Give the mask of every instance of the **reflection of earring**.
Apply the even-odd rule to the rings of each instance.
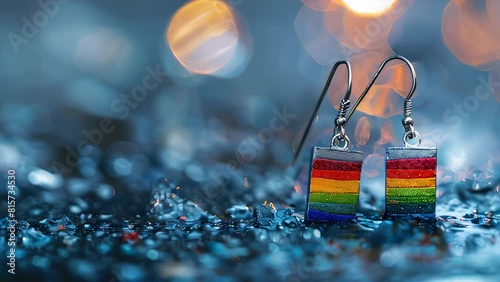
[[[405,147],[397,147],[387,148],[386,159],[386,215],[390,217],[410,217],[426,219],[435,219],[435,202],[437,147],[417,147],[421,142],[421,135],[413,128],[413,119],[411,118],[412,106],[411,98],[415,91],[417,83],[415,71],[412,64],[405,58],[401,56],[395,56],[384,60],[370,82],[367,87],[357,100],[347,118],[347,121],[353,112],[369,90],[386,64],[390,61],[395,59],[402,60],[409,67],[412,77],[412,87],[407,97],[404,102],[404,115],[403,124],[405,128],[403,139]],[[412,145],[408,141],[415,138],[418,142]]]
[[[362,152],[358,151],[352,151],[348,149],[350,142],[348,137],[345,133],[345,128],[346,120],[345,116],[350,104],[349,98],[351,91],[352,82],[351,77],[351,68],[348,62],[344,61],[339,61],[334,65],[311,118],[298,150],[300,151],[312,123],[324,97],[327,92],[336,69],[342,64],[346,65],[348,72],[348,82],[346,94],[340,105],[337,117],[335,120],[335,130],[329,147],[314,147],[312,150],[312,156],[309,183],[307,197],[307,205],[305,217],[306,221],[337,221],[355,218],[359,195],[360,178],[362,159]]]

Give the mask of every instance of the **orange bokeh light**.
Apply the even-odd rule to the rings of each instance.
[[[380,138],[376,143],[376,145],[384,145],[388,143],[392,143],[395,142],[395,135],[393,126],[391,122],[390,121],[386,121],[383,125],[381,129],[381,133]]]
[[[500,88],[500,80],[498,80],[500,72],[500,37],[499,33],[500,25],[500,1],[492,0],[487,0],[482,2],[459,0],[451,0],[446,7],[443,14],[442,23],[442,34],[445,44],[456,58],[463,63],[474,67],[480,70],[490,71],[489,78],[493,94],[496,100],[500,103],[500,95],[497,90]]]
[[[374,16],[382,14],[390,9],[394,4],[397,0],[342,0],[341,2],[349,9],[353,12],[358,14],[370,16]]]
[[[340,44],[339,40],[332,35],[324,23],[324,13],[304,6],[297,16],[294,24],[297,35],[302,45],[315,61],[321,65],[326,65],[333,64],[334,60],[338,57],[339,48]]]
[[[296,17],[295,28],[300,41],[309,54],[321,65],[331,65],[335,61],[341,58],[347,58],[351,64],[353,72],[353,84],[351,101],[355,101],[360,95],[382,61],[395,54],[388,43],[389,35],[396,20],[403,15],[415,0],[399,1],[388,0],[384,9],[382,9],[383,15],[372,14],[368,15],[355,12],[351,9],[358,7],[350,1],[336,0],[303,0],[305,5]],[[402,112],[401,101],[397,94],[405,97],[411,87],[411,77],[405,64],[397,62],[391,62],[384,70],[358,109],[367,114],[385,118],[391,117]],[[345,74],[341,72],[335,76],[329,94],[330,103],[338,110],[338,104],[345,92]],[[377,5],[383,5],[381,0]],[[348,7],[348,3],[353,5]]]
[[[357,109],[358,110],[367,114],[376,116],[386,118],[402,113],[402,99],[396,93],[404,97],[408,94],[408,92],[411,87],[411,76],[407,67],[404,63],[397,61],[388,64],[381,73],[379,77]],[[350,59],[353,75],[353,81],[352,92],[350,100],[355,101],[363,91],[378,67],[383,60],[392,55],[392,51],[380,52],[368,51],[355,56]],[[330,87],[329,98],[331,103],[338,109],[338,102],[334,101],[340,101],[345,93],[344,89],[345,77],[345,73],[339,73]]]
[[[367,118],[368,117],[361,117],[358,121],[355,129],[355,133],[354,135],[356,143],[360,146],[362,146],[366,145],[370,138],[370,130],[371,128],[370,123]]]
[[[343,47],[341,51],[348,56],[359,53],[366,50],[383,50],[390,49],[388,43],[388,37],[394,23],[398,18],[402,16],[414,1],[401,1],[394,5],[389,6],[382,15],[377,15],[353,13],[351,8],[342,1],[337,0],[331,6],[336,5],[337,9],[330,9],[324,12],[324,23],[330,33],[342,43]]]
[[[444,10],[442,22],[442,34],[445,43],[450,50],[457,59],[466,64],[482,70],[490,70],[498,67],[500,56],[500,35],[499,31],[500,27],[500,3],[495,0],[486,0],[483,8],[477,6],[475,1],[459,0],[451,0]]]
[[[225,2],[213,0],[198,0],[189,2],[177,11],[169,24],[166,34],[167,41],[174,55],[181,64],[189,71],[200,74],[211,74],[223,68],[231,59],[235,53],[237,47],[239,34],[235,18],[232,10]]]

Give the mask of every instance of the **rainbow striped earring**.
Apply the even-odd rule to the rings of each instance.
[[[393,56],[383,61],[370,82],[353,106],[347,117],[348,120],[361,101],[366,95],[384,67],[389,61],[396,60],[401,60],[408,66],[412,77],[412,87],[407,97],[404,102],[404,115],[403,124],[405,128],[405,132],[403,137],[404,147],[397,147],[387,148],[386,155],[386,186],[385,190],[386,198],[386,217],[406,217],[418,219],[435,219],[435,204],[437,147],[418,147],[421,143],[421,135],[413,128],[413,119],[411,118],[412,108],[411,98],[415,91],[417,85],[416,74],[412,64],[405,57],[399,56]],[[416,144],[409,144],[410,139],[416,139]]]
[[[436,181],[437,151],[437,147],[418,147],[421,143],[421,135],[413,128],[413,119],[411,118],[412,108],[412,103],[411,98],[416,88],[416,74],[410,62],[407,62],[413,77],[413,85],[411,90],[404,102],[404,117],[402,121],[405,131],[403,138],[404,147],[395,147],[387,148],[386,155],[386,217],[431,220],[435,220],[436,196]],[[415,138],[414,145],[408,141]]]
[[[347,76],[348,80],[347,89],[344,99],[340,103],[338,114],[335,120],[335,130],[329,147],[316,147],[312,148],[311,166],[307,197],[307,204],[305,216],[305,221],[325,221],[330,222],[354,219],[358,204],[362,158],[363,160],[362,152],[349,150],[350,141],[345,131],[345,127],[347,120],[345,116],[350,104],[349,98],[351,91],[352,84],[350,64],[346,61],[339,61],[334,65],[321,95],[307,127],[303,138],[299,146],[298,151],[302,148],[302,146],[323,99],[327,92],[332,79],[338,66],[345,65],[348,72]]]

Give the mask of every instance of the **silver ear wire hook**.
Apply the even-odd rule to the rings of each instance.
[[[409,60],[402,56],[396,55],[388,58],[383,61],[367,86],[360,96],[354,104],[346,118],[346,123],[347,123],[356,109],[367,94],[385,66],[389,62],[393,60],[400,60],[404,62],[408,67],[410,71],[412,78],[412,86],[409,93],[405,99],[404,104],[404,117],[402,121],[403,125],[405,128],[405,133],[403,137],[403,141],[406,147],[412,147],[420,145],[421,141],[421,137],[419,133],[414,129],[413,124],[413,119],[411,118],[412,108],[412,103],[411,98],[416,90],[417,84],[416,72],[412,64]],[[418,140],[417,144],[413,145],[408,143],[408,138],[412,139],[416,136]]]
[[[347,69],[347,79],[348,81],[346,93],[343,99],[340,104],[338,114],[335,120],[335,126],[334,135],[331,142],[331,147],[333,147],[340,144],[334,144],[338,141],[339,143],[343,141],[345,142],[344,147],[347,148],[349,144],[349,140],[345,133],[345,125],[347,121],[345,118],[345,114],[349,108],[350,103],[349,98],[351,93],[352,85],[352,73],[350,64],[346,61],[339,61],[334,64],[320,96],[317,102],[313,112],[310,118],[307,126],[296,151],[292,163],[293,164],[295,163],[301,151],[309,132],[315,118],[324,98],[328,91],[329,87],[337,69],[341,65],[345,65]]]

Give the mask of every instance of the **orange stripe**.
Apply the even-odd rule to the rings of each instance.
[[[328,170],[316,170],[312,169],[312,175],[310,175],[314,178],[321,178],[339,180],[360,180],[360,174],[362,174],[358,171],[350,171]]]

